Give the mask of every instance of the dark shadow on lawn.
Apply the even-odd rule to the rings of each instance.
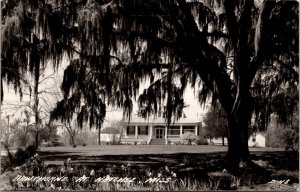
[[[250,156],[254,160],[260,160],[268,162],[268,164],[274,168],[274,170],[284,170],[295,171],[299,170],[299,152],[297,151],[283,151],[279,152],[256,152]]]
[[[137,164],[141,167],[144,163],[147,167],[150,164],[158,164],[164,166],[179,167],[183,165],[186,166],[190,166],[201,167],[210,171],[219,171],[225,169],[226,159],[226,152],[206,153],[201,154],[197,153],[179,153],[173,154],[133,155],[112,155],[86,156],[79,153],[71,152],[65,152],[53,151],[49,152],[45,151],[42,151],[38,153],[41,157],[41,160],[54,161],[56,160],[63,161],[69,158],[78,163],[87,164],[97,163],[99,162],[113,164]],[[263,161],[268,163],[275,170],[288,170],[292,171],[299,170],[299,152],[280,152],[251,152],[251,159],[255,161]]]

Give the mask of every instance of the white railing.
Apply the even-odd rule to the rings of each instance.
[[[167,139],[168,138],[180,138],[180,135],[168,135]]]

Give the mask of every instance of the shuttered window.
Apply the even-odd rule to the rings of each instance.
[[[138,126],[138,135],[148,135],[148,126]]]
[[[127,126],[127,133],[126,131],[127,135],[135,135],[135,126]]]

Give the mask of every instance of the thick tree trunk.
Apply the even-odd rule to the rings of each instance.
[[[239,165],[241,161],[245,162],[249,161],[249,157],[248,140],[242,135],[243,133],[242,129],[236,124],[235,123],[231,123],[229,130],[228,145],[228,151],[227,155],[228,165],[228,171],[234,174],[238,174],[239,172]]]
[[[241,161],[246,162],[248,162],[250,160],[250,156],[248,144],[249,125],[250,119],[247,121],[244,122],[247,123],[247,126],[242,126],[241,133]]]
[[[249,153],[248,140],[248,132],[250,120],[251,120],[250,101],[248,96],[240,97],[237,102],[238,104],[234,108],[228,119],[229,128],[228,129],[228,151],[227,155],[228,165],[228,171],[234,174],[239,174],[239,165],[241,161],[248,162],[250,157]]]

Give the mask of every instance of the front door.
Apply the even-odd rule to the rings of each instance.
[[[156,137],[157,139],[161,139],[164,138],[164,129],[162,128],[156,128],[155,134],[156,132]]]

